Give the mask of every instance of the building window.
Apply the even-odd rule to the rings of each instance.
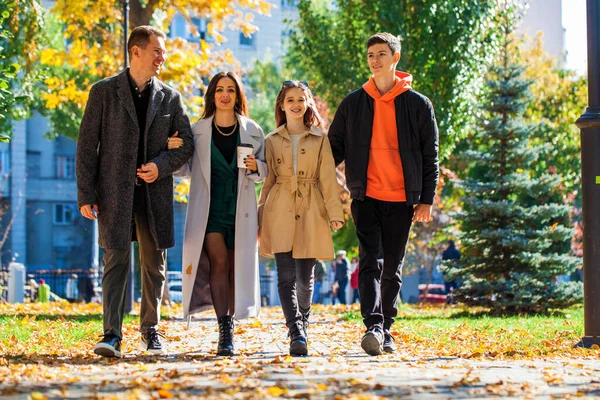
[[[41,175],[41,152],[35,151],[26,151],[26,166],[27,174],[29,178],[39,178]]]
[[[10,170],[10,155],[8,151],[0,151],[0,175],[5,176],[3,177],[8,177]]]
[[[63,179],[74,179],[75,175],[75,156],[68,156],[60,155],[56,157],[56,178]]]
[[[53,221],[55,225],[70,225],[73,221],[75,214],[77,210],[75,204],[54,204],[54,210]]]
[[[208,42],[215,41],[212,37],[207,35],[208,26],[206,18],[191,18],[192,25],[191,27],[186,18],[178,14],[173,20],[171,26],[170,35],[173,39],[178,37],[190,41],[204,40]],[[193,28],[197,29],[199,37],[194,35]]]
[[[241,47],[251,48],[255,48],[256,46],[256,33],[255,33],[248,37],[245,36],[243,32],[240,32],[240,39],[239,43]]]
[[[298,0],[281,0],[281,8],[284,9],[293,9],[297,8],[298,2]]]

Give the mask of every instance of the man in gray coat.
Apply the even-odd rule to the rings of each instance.
[[[96,354],[106,357],[121,357],[122,324],[127,280],[129,275],[130,243],[135,240],[139,242],[142,282],[140,325],[143,349],[154,354],[165,354],[165,349],[156,329],[160,315],[160,304],[166,278],[166,249],[174,246],[173,195],[172,173],[186,163],[193,153],[193,142],[189,120],[185,112],[180,94],[155,78],[166,59],[165,36],[163,32],[150,26],[140,26],[133,30],[128,41],[130,68],[115,76],[100,81],[92,87],[79,132],[76,165],[79,209],[85,218],[98,219],[100,247],[105,248],[105,267],[102,281],[104,337],[93,349]],[[167,150],[167,139],[175,134],[184,141],[178,149]]]

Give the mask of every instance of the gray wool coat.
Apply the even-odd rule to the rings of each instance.
[[[131,225],[139,138],[140,132],[126,69],[119,74],[96,83],[91,89],[79,132],[76,156],[76,170],[79,208],[89,204],[98,204],[99,243],[101,247],[123,249],[128,248],[132,239]],[[190,123],[185,111],[180,93],[154,78],[146,118],[145,163],[153,162],[158,166],[159,178],[152,183],[146,184],[147,208],[151,231],[158,250],[174,247],[173,188],[173,172],[185,164],[193,154],[193,142]],[[167,150],[167,139],[177,131],[184,144],[177,149]]]

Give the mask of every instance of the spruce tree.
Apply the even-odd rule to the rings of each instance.
[[[462,154],[469,165],[465,178],[458,182],[465,194],[461,211],[456,217],[461,229],[462,259],[445,262],[442,268],[446,280],[458,280],[461,285],[455,293],[455,299],[468,305],[483,305],[499,311],[518,312],[535,312],[572,305],[583,301],[582,288],[580,282],[563,282],[557,277],[572,273],[582,261],[572,256],[570,243],[573,233],[569,223],[570,206],[556,201],[560,176],[550,173],[536,176],[532,167],[546,152],[544,146],[532,147],[530,140],[539,126],[527,123],[523,117],[529,102],[536,100],[529,97],[528,88],[531,83],[523,78],[523,67],[510,58],[510,29],[506,29],[499,62],[491,68],[487,77],[485,94],[482,99],[482,116],[478,130],[470,139],[470,150]]]

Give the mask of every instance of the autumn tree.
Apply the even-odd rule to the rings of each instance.
[[[34,83],[40,79],[42,72],[34,59],[39,47],[43,43],[44,17],[43,8],[37,0],[0,0],[0,141],[8,141],[12,132],[12,121],[22,119],[28,116],[33,95]]]
[[[458,280],[463,283],[456,293],[457,299],[469,305],[482,305],[505,311],[539,311],[572,305],[582,301],[582,286],[575,282],[561,283],[558,276],[573,273],[580,260],[571,256],[570,241],[573,233],[569,226],[569,206],[555,200],[560,181],[556,174],[537,172],[535,167],[551,145],[546,144],[534,146],[538,125],[524,119],[523,115],[532,102],[529,91],[532,82],[524,77],[524,69],[510,53],[511,31],[507,22],[502,54],[498,63],[491,68],[486,83],[486,93],[481,100],[483,117],[478,130],[468,139],[472,149],[462,154],[469,164],[467,174],[462,176],[461,186],[464,191],[463,210],[456,216],[461,229],[462,259],[446,262],[443,268],[447,280]]]
[[[536,147],[541,145],[544,152],[538,163],[534,166],[536,177],[549,173],[560,178],[559,190],[555,191],[553,201],[565,203],[571,207],[571,224],[575,231],[572,241],[572,250],[574,255],[582,257],[583,233],[581,215],[581,160],[580,131],[573,122],[583,113],[588,103],[587,95],[588,93],[587,80],[585,76],[578,75],[575,71],[564,69],[557,60],[546,53],[543,46],[543,36],[540,32],[533,40],[526,38],[517,43],[512,50],[512,54],[525,66],[524,76],[532,81],[530,92],[535,101],[531,101],[526,111],[527,120],[539,127],[532,136],[531,145]],[[582,262],[580,258],[579,268],[582,268]]]
[[[251,66],[247,74],[247,88],[249,92],[249,105],[251,116],[261,127],[266,135],[276,128],[275,119],[275,102],[283,81],[281,69],[269,56],[260,60],[256,59]]]
[[[124,68],[123,51],[124,44],[122,3],[111,0],[84,0],[78,1],[58,0],[52,5],[51,14],[60,26],[58,33],[63,40],[56,40],[53,47],[45,48],[40,54],[40,62],[50,70],[41,93],[42,113],[50,119],[50,136],[61,135],[76,139],[79,124],[91,85],[103,78],[114,75]],[[166,42],[168,59],[159,78],[181,91],[185,99],[191,119],[199,117],[203,103],[201,92],[207,78],[219,65],[234,69],[239,67],[230,51],[218,51],[218,45],[223,42],[222,31],[227,28],[240,29],[248,35],[257,28],[251,24],[253,16],[246,11],[269,12],[269,4],[262,0],[131,0],[129,19],[131,29],[140,25],[150,24],[168,31],[171,22],[176,15],[181,15],[186,19],[189,31],[196,40],[190,41],[180,38],[168,38]],[[206,39],[211,38],[210,42],[201,38],[196,23],[201,19],[206,22]]]
[[[401,58],[398,69],[414,74],[414,88],[428,96],[434,104],[441,135],[441,149],[443,158],[451,152],[458,138],[464,137],[467,127],[475,120],[474,103],[480,88],[485,66],[492,63],[497,50],[499,27],[499,9],[497,0],[449,0],[441,2],[436,0],[363,1],[359,0],[304,0],[299,5],[299,18],[294,27],[287,64],[298,72],[296,76],[311,83],[315,89],[328,103],[331,109],[335,110],[341,99],[367,81],[370,75],[366,62],[366,41],[373,33],[386,31],[403,37]]]
[[[549,56],[543,49],[543,36],[539,33],[533,40],[525,39],[516,43],[511,52],[524,66],[523,76],[532,81],[530,90],[533,100],[528,106],[526,112],[527,119],[541,128],[533,133],[532,146],[546,144],[547,151],[536,166],[537,173],[546,173],[549,169],[561,177],[561,184],[564,193],[577,193],[576,197],[580,198],[579,191],[581,184],[580,132],[574,122],[584,111],[587,106],[587,79],[573,71],[562,68],[554,57]]]

